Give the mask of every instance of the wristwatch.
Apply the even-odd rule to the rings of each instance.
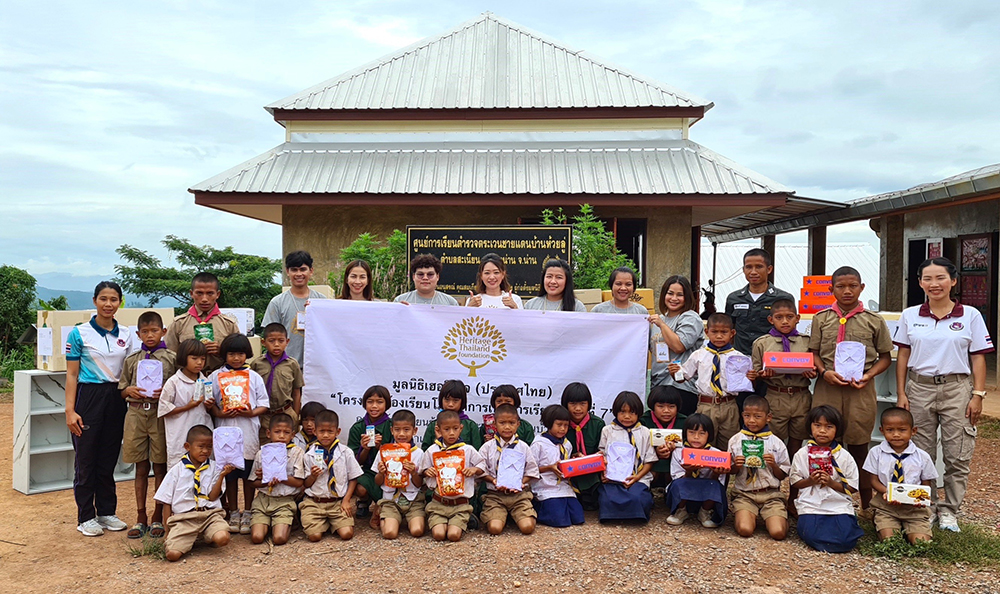
[[[985,390],[972,390],[972,395],[974,396],[978,396],[982,399],[985,399],[985,397],[987,393]]]

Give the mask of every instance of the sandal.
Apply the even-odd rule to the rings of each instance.
[[[159,522],[154,522],[150,524],[148,529],[148,533],[151,538],[163,538],[165,535],[165,529],[163,524]]]
[[[146,534],[147,530],[147,526],[142,523],[136,523],[128,530],[127,535],[127,539],[140,539]]]
[[[371,515],[369,519],[369,523],[370,527],[376,530],[380,529],[380,509],[377,504],[373,502],[370,509]]]

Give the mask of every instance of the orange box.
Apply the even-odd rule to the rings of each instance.
[[[827,285],[827,287],[803,288],[800,291],[800,300],[805,301],[828,301],[833,302],[835,298],[832,292]]]
[[[704,449],[690,448],[683,448],[682,453],[682,464],[710,468],[714,468],[728,470],[731,466],[731,456],[729,452],[712,451]]]
[[[571,477],[606,471],[606,465],[604,457],[599,453],[573,458],[559,462],[559,466],[561,471],[565,477]]]
[[[803,276],[803,287],[810,287],[824,286],[829,287],[832,283],[832,276],[815,275],[811,276]]]
[[[773,370],[777,373],[786,374],[800,374],[806,371],[809,371],[815,368],[813,353],[783,352],[765,352],[762,361],[765,370]]]
[[[800,303],[799,312],[801,314],[814,314],[824,310],[832,308],[834,302],[828,303]]]

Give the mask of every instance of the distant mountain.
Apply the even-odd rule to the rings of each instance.
[[[93,287],[106,278],[95,281],[89,290],[74,290],[52,289],[41,286],[36,286],[36,296],[46,302],[62,294],[66,297],[71,310],[82,310],[93,309]],[[149,299],[124,294],[125,307],[146,307]],[[182,305],[173,298],[160,300],[156,307],[177,307]]]

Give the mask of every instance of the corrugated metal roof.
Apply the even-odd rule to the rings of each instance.
[[[440,35],[423,40],[351,71],[266,106],[272,113],[275,109],[314,110],[416,108],[421,109],[459,108],[674,107],[711,107],[712,103],[620,68],[581,51],[571,49],[531,30],[487,12]]]
[[[789,189],[691,141],[681,140],[650,143],[534,143],[518,146],[509,143],[505,145],[418,143],[349,145],[344,143],[284,143],[268,152],[194,186],[191,192],[284,193],[457,194],[544,194],[565,193],[588,194],[728,194],[733,195],[791,193]]]
[[[846,205],[835,202],[803,197],[790,197],[785,205],[770,208],[707,224],[702,226],[702,236],[711,239],[748,227],[757,227],[775,221],[821,212],[835,211],[846,208]]]

